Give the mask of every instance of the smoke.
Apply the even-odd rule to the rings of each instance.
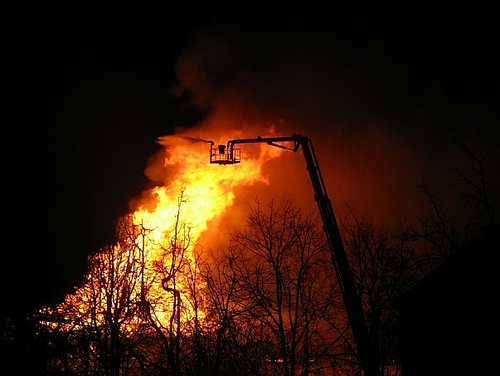
[[[325,16],[271,14],[257,18],[213,18],[193,36],[193,41],[178,59],[178,83],[171,94],[190,98],[185,106],[201,109],[207,115],[199,125],[180,128],[175,133],[187,139],[205,139],[224,144],[229,139],[241,137],[305,135],[312,140],[332,203],[340,216],[347,215],[349,208],[359,215],[366,215],[382,224],[401,219],[414,221],[426,213],[425,198],[417,187],[417,182],[426,181],[436,190],[453,183],[452,169],[467,162],[454,143],[462,138],[480,151],[497,143],[498,131],[490,122],[492,113],[488,112],[487,104],[481,104],[467,85],[477,79],[473,68],[458,66],[455,60],[461,33],[438,50],[432,41],[442,42],[445,37],[437,23],[427,24],[430,29],[425,32],[414,30],[415,20],[406,26],[407,19],[394,19],[393,15],[375,15],[360,11]],[[313,194],[301,155],[283,152],[283,156],[270,162],[263,171],[270,179],[270,186],[243,190],[238,198],[243,203],[258,194],[264,196],[285,195],[314,210]]]

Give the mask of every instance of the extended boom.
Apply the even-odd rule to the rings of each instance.
[[[314,191],[314,197],[317,203],[323,223],[325,232],[332,255],[332,259],[348,317],[353,333],[362,367],[366,376],[376,376],[380,374],[377,360],[367,327],[360,298],[357,292],[352,272],[350,268],[337,223],[332,205],[328,196],[313,146],[310,139],[299,134],[295,134],[289,137],[279,137],[265,138],[259,137],[251,139],[236,139],[228,141],[227,145],[219,145],[215,147],[211,141],[210,163],[223,165],[239,163],[241,159],[241,149],[234,148],[236,144],[253,143],[264,143],[295,152],[301,147]],[[293,142],[293,147],[284,146],[279,142]]]

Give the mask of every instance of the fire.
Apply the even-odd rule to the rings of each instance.
[[[64,316],[64,322],[75,320],[77,315],[79,323],[103,322],[109,309],[124,312],[120,302],[124,299],[148,305],[159,327],[167,327],[177,310],[182,322],[203,318],[203,308],[189,303],[193,300],[193,284],[191,280],[197,268],[196,247],[201,236],[209,227],[211,223],[231,208],[235,201],[237,188],[267,181],[262,175],[262,166],[268,161],[280,155],[281,151],[264,146],[252,149],[254,154],[243,154],[244,163],[228,166],[210,165],[209,151],[210,147],[206,141],[188,136],[177,136],[160,137],[158,141],[164,148],[163,173],[164,181],[143,193],[134,203],[134,208],[127,220],[122,221],[122,229],[118,231],[119,243],[90,258],[89,274],[85,278],[84,284],[72,293],[55,309]],[[110,285],[110,280],[123,281]],[[98,312],[91,315],[87,312]]]
[[[247,163],[229,168],[223,168],[209,164],[208,146],[204,145],[203,151],[198,147],[194,148],[192,144],[178,145],[169,150],[170,156],[165,159],[165,165],[180,167],[176,176],[169,177],[170,181],[167,186],[155,188],[151,191],[153,197],[151,202],[144,203],[134,214],[135,223],[143,223],[145,227],[158,230],[154,240],[160,240],[164,235],[164,230],[172,228],[175,221],[179,220],[177,214],[179,204],[178,199],[181,193],[184,201],[181,210],[180,221],[190,227],[192,238],[197,239],[207,228],[209,221],[217,217],[233,204],[235,198],[234,187],[251,184],[257,181],[264,181],[260,175],[260,161],[248,159]],[[154,210],[149,208],[154,205]]]

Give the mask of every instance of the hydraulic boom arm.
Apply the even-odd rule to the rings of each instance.
[[[252,139],[236,139],[228,141],[227,146],[221,145],[214,147],[212,142],[210,158],[210,163],[223,164],[232,164],[241,162],[241,149],[234,148],[236,144],[253,143],[264,143],[296,152],[301,146],[306,163],[306,167],[314,190],[314,197],[317,203],[323,223],[325,232],[332,255],[332,259],[348,317],[357,347],[361,364],[366,376],[379,376],[378,364],[370,338],[362,308],[361,301],[356,289],[352,272],[350,268],[337,223],[332,205],[328,196],[313,146],[310,139],[299,134],[295,134],[289,137],[279,137],[265,138],[259,137]],[[293,147],[284,146],[279,142],[293,142]]]

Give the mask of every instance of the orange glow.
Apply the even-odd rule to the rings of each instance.
[[[265,163],[282,154],[282,150],[264,145],[245,148],[248,152],[243,151],[242,156],[244,163],[228,166],[210,164],[210,144],[203,140],[186,135],[159,137],[158,142],[162,147],[163,165],[153,167],[159,176],[164,176],[164,181],[142,193],[140,197],[134,200],[125,231],[117,231],[119,242],[101,254],[92,256],[89,260],[91,265],[83,285],[66,297],[56,310],[64,313],[66,320],[74,320],[75,316],[86,317],[79,321],[84,325],[93,321],[101,324],[105,319],[104,314],[111,309],[122,312],[121,301],[126,294],[129,301],[142,302],[147,301],[159,326],[166,327],[173,317],[173,307],[181,301],[180,317],[182,322],[204,319],[202,303],[195,312],[192,305],[193,295],[191,279],[197,269],[195,251],[201,235],[206,232],[210,225],[234,205],[237,189],[257,183],[267,184],[267,180],[262,176],[262,168]],[[196,281],[198,290],[202,290],[201,281]],[[125,283],[119,282],[123,276],[129,280]],[[211,236],[224,237],[211,231]],[[110,280],[116,280],[116,285],[110,285]],[[99,265],[93,268],[92,263]],[[91,311],[97,313],[89,315]]]

